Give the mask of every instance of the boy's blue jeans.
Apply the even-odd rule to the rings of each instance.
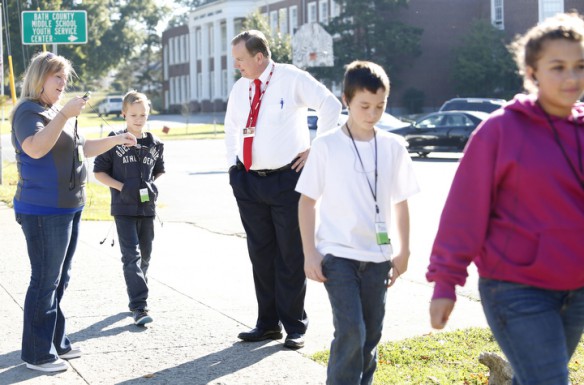
[[[146,308],[148,295],[147,272],[151,258],[152,244],[154,237],[154,217],[115,216],[115,220],[120,248],[122,255],[123,270],[129,301],[128,306],[131,311]]]
[[[495,338],[514,370],[513,385],[565,385],[569,384],[568,363],[580,340],[584,327],[584,288],[571,291],[558,291],[542,289],[526,285],[480,278],[479,289],[485,315]]]
[[[327,371],[327,385],[364,385],[372,384],[374,374],[377,364],[377,345],[381,338],[385,307],[387,289],[388,275],[391,265],[389,261],[382,263],[361,262],[329,255],[324,256],[323,265],[323,273],[326,277],[325,287],[328,293],[333,313],[334,333],[334,338],[331,344],[329,361]]]
[[[21,358],[28,363],[38,365],[55,361],[59,355],[71,350],[70,341],[65,333],[66,321],[60,305],[64,292],[68,285],[70,278],[71,262],[76,249],[81,211],[73,214],[55,215],[32,215],[16,214],[16,220],[20,224],[26,239],[31,268],[31,280],[26,294],[24,306],[24,321]]]

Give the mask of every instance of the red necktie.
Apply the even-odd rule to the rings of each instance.
[[[255,91],[252,102],[251,101],[250,111],[247,122],[247,127],[253,127],[255,131],[255,129],[259,112],[260,103],[261,87],[261,82],[258,78],[254,80],[255,87]],[[252,164],[252,151],[253,135],[248,137],[244,137],[243,150],[243,164],[248,172]]]

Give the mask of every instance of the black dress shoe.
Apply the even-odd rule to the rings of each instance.
[[[304,334],[298,333],[290,333],[292,334],[288,334],[285,340],[284,346],[290,349],[296,350],[301,348],[304,347]]]
[[[280,329],[273,329],[271,330],[267,329],[255,328],[247,332],[243,332],[239,333],[238,338],[244,341],[252,342],[265,340],[270,339],[282,339],[282,334]]]

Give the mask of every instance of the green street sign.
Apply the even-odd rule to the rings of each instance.
[[[22,11],[22,43],[30,45],[35,44],[87,44],[87,11]]]

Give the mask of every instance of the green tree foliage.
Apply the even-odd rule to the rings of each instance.
[[[265,17],[256,10],[249,15],[243,22],[243,26],[245,30],[249,30],[254,29],[263,32],[268,40],[269,45],[273,61],[280,63],[291,63],[292,61],[291,39],[289,35],[283,35],[279,32],[273,32],[270,27],[267,18]]]
[[[453,56],[454,60],[452,76],[458,94],[465,97],[497,97],[508,99],[521,90],[522,85],[521,78],[517,73],[516,66],[510,53],[506,48],[504,32],[497,29],[486,20],[478,20],[473,22],[469,33],[462,38],[462,43],[454,52]]]
[[[335,66],[331,68],[313,68],[309,70],[317,76],[329,78],[335,80],[342,78],[345,66],[354,60],[368,60],[378,63],[393,76],[401,68],[410,64],[413,59],[421,53],[420,41],[423,30],[410,26],[398,21],[392,16],[401,8],[406,8],[409,0],[338,0],[341,7],[341,14],[333,19],[325,29],[334,37],[334,46]],[[392,76],[392,81],[397,78]]]
[[[42,49],[42,45],[22,45],[21,40],[20,12],[33,10],[86,10],[87,14],[88,44],[57,45],[58,54],[65,56],[72,62],[79,79],[70,86],[84,88],[90,85],[97,86],[97,80],[124,63],[130,63],[135,56],[149,55],[160,48],[160,39],[152,37],[158,35],[156,29],[159,20],[170,11],[165,7],[158,5],[156,0],[61,0],[9,0],[7,12],[10,23],[10,41],[16,79],[20,78],[33,55]],[[53,50],[53,45],[47,45],[46,50]],[[139,67],[136,71],[143,71],[145,67]]]

